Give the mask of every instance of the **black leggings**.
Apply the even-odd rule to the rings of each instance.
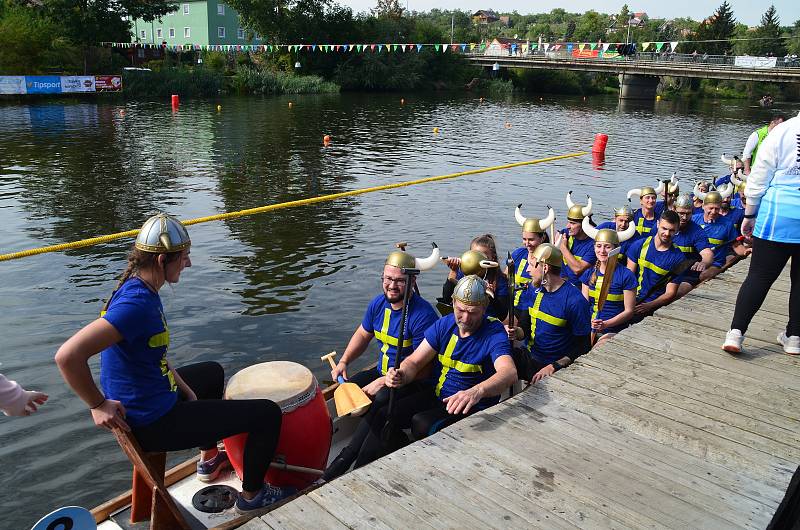
[[[753,238],[753,250],[748,274],[738,293],[731,329],[739,329],[744,335],[752,319],[763,303],[772,285],[784,268],[787,262],[791,258],[790,278],[791,282],[789,301],[789,318],[785,333],[790,336],[800,336],[800,244],[774,242],[758,238]]]
[[[147,425],[133,428],[133,433],[145,451],[173,451],[199,447],[205,450],[215,448],[218,440],[240,433],[248,433],[243,456],[243,490],[250,492],[257,491],[262,487],[265,475],[278,443],[282,418],[281,408],[272,401],[263,399],[251,400],[223,400],[224,378],[223,368],[216,362],[202,362],[177,369],[178,374],[195,393],[198,399],[194,401],[186,401],[182,394],[175,406],[162,417]]]

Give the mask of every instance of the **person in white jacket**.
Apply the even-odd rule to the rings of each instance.
[[[787,354],[800,355],[800,116],[788,120],[774,127],[759,149],[757,161],[747,181],[745,191],[747,202],[741,229],[742,235],[753,240],[753,252],[747,277],[740,287],[730,330],[727,335],[722,349],[731,353],[741,352],[743,338],[752,319],[761,306],[772,285],[791,258],[790,276],[789,319],[786,328],[777,338]]]
[[[16,382],[8,379],[2,374],[0,374],[0,408],[6,416],[27,416],[36,411],[40,405],[44,404],[48,400],[48,395],[41,392],[33,391],[28,391],[23,388]]]

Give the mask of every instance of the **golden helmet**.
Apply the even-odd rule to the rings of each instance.
[[[720,204],[733,193],[735,186],[729,182],[715,190],[710,191],[706,193],[700,191],[700,181],[695,186],[693,193],[699,199],[703,201],[703,204]]]
[[[640,198],[648,195],[652,195],[659,196],[655,188],[648,186],[640,188],[635,188],[628,191],[627,198],[630,200],[634,196],[638,195]],[[663,188],[663,183],[661,185]]]
[[[144,252],[157,253],[170,253],[177,252],[190,248],[191,242],[185,226],[175,217],[164,213],[159,213],[149,218],[141,228],[135,242],[135,248]]]
[[[635,235],[636,231],[636,226],[632,223],[630,223],[627,229],[621,232],[617,232],[611,229],[598,229],[591,225],[589,218],[584,218],[582,224],[582,228],[585,233],[596,242],[603,242],[610,243],[614,245],[619,245],[623,242],[627,241]]]
[[[548,204],[548,215],[544,219],[532,218],[526,218],[521,213],[521,203],[515,208],[515,218],[522,228],[522,232],[529,232],[543,234],[551,226],[555,219],[555,211]]]
[[[474,250],[469,250],[464,253],[461,256],[460,268],[464,275],[478,275],[483,276],[487,269],[481,265],[481,261],[487,261],[488,257],[482,252]]]
[[[489,302],[489,297],[487,291],[487,283],[476,275],[466,275],[458,281],[455,288],[452,296],[453,300],[457,300],[469,306],[486,306]]]
[[[569,209],[567,216],[568,220],[579,222],[584,218],[590,215],[592,211],[592,201],[591,197],[587,195],[588,202],[586,206],[574,203],[571,198],[572,191],[568,191],[566,198],[566,203]]]
[[[706,193],[703,199],[703,205],[710,204],[721,204],[723,201],[722,195],[717,191],[711,191]]]
[[[556,267],[561,267],[563,263],[563,256],[560,250],[555,245],[548,243],[542,243],[533,251],[533,257],[536,262],[544,263]]]
[[[399,268],[415,268],[421,270],[426,270],[430,269],[438,263],[440,258],[440,252],[438,246],[434,243],[432,243],[433,250],[429,256],[423,259],[417,258],[405,251],[406,243],[401,242],[396,244],[398,250],[391,252],[385,261],[384,265],[390,265]]]
[[[615,208],[613,212],[615,218],[619,216],[626,216],[630,221],[633,217],[633,213],[631,209],[627,206],[622,206],[624,207]]]

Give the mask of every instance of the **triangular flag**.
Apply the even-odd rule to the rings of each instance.
[[[645,51],[651,44],[651,42],[646,42],[642,43],[642,51]]]
[[[467,44],[462,44],[460,45],[462,53],[466,51]]]
[[[593,43],[590,45],[590,49],[593,50],[595,50],[597,47],[598,46],[597,43]]]
[[[674,52],[675,52],[676,48],[679,43],[678,41],[673,41],[675,42],[670,42],[671,47],[671,51]]]
[[[420,52],[423,46],[422,44],[417,44],[416,47],[417,48],[417,52]]]
[[[513,43],[511,46],[512,55],[514,53],[516,53],[517,45],[518,44]]]
[[[486,47],[486,44],[485,43],[481,43],[480,47],[480,51],[485,51]]]
[[[581,52],[585,49],[586,45],[585,43],[582,43],[578,45],[579,51],[581,51]]]
[[[312,51],[316,51],[317,45],[315,44],[313,45],[312,46]]]
[[[434,44],[435,51],[437,51],[438,52],[440,48],[440,45],[438,44]]]
[[[441,48],[442,53],[445,53],[447,49],[447,45],[442,43]]]
[[[573,48],[573,44],[572,43],[568,43],[566,48],[568,53],[571,52]]]
[[[378,52],[380,52],[382,50],[383,46],[382,44],[378,44],[377,47]]]
[[[370,44],[370,50],[374,52],[376,45],[374,44]]]
[[[470,51],[474,50],[476,46],[476,44],[475,43],[471,43],[469,45],[470,47]]]
[[[451,44],[450,47],[453,52],[457,51],[458,47],[458,45],[456,44]]]
[[[657,42],[656,45],[656,51],[659,52],[660,52],[663,47],[665,43],[666,42]]]
[[[360,44],[358,45],[356,45],[357,51],[361,52],[363,50],[363,46],[365,45]]]
[[[543,48],[543,51],[546,52],[550,49],[550,44],[548,43],[544,43],[542,44]]]

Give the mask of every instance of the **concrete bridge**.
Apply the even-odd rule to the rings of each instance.
[[[632,58],[578,58],[565,54],[497,55],[466,54],[467,61],[490,68],[524,68],[528,69],[563,70],[617,74],[620,76],[620,99],[653,99],[661,76],[781,83],[800,83],[800,61],[789,59],[776,59],[776,66],[763,68],[736,66],[733,57],[678,54],[641,53]]]

